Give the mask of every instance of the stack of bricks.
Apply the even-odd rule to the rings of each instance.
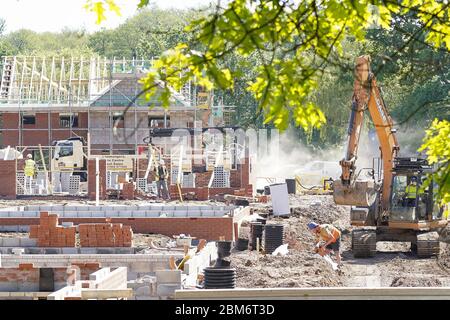
[[[75,247],[75,241],[76,227],[64,227],[58,225],[58,214],[50,214],[47,212],[40,212],[40,225],[30,225],[30,233],[29,237],[37,239],[37,243],[39,247]]]
[[[79,228],[80,244],[81,247],[132,247],[132,237],[133,233],[130,226],[124,226],[119,223],[95,223],[91,224],[79,224]]]
[[[236,196],[245,197],[247,194],[247,190],[244,188],[242,188],[238,190],[234,190],[234,195]]]

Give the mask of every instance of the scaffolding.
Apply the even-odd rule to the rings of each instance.
[[[98,57],[85,58],[81,57],[77,58],[54,57],[50,58],[30,56],[4,56],[2,63],[2,70],[0,88],[0,103],[14,104],[57,105],[72,105],[87,106],[98,96],[110,87],[111,74],[140,72],[144,73],[150,70],[151,61],[141,60],[110,60]]]

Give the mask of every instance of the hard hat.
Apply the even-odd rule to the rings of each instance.
[[[164,165],[165,163],[163,159],[161,159],[160,162],[161,165]]]
[[[31,153],[30,155],[29,153],[27,156],[28,159],[31,159],[32,157]]]
[[[314,229],[319,226],[317,223],[313,222],[309,222],[307,225],[310,230]]]
[[[413,176],[412,178],[411,176],[411,182],[417,182],[417,177]]]

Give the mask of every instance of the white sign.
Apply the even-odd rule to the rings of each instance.
[[[106,160],[106,170],[109,171],[132,172],[133,170],[133,160],[137,157],[133,155],[102,155],[101,158]]]

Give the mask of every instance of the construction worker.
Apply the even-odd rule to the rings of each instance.
[[[317,239],[316,247],[318,250],[318,252],[323,252],[323,255],[329,254],[332,251],[334,251],[337,264],[339,265],[341,264],[340,249],[340,242],[341,232],[337,228],[330,224],[322,224],[320,225],[314,222],[311,222],[307,224],[309,230],[315,234]],[[321,241],[326,243],[320,246]]]
[[[167,183],[168,176],[168,172],[163,159],[161,159],[159,164],[158,167],[155,167],[155,181],[156,179],[158,197],[166,200],[170,200],[170,194],[168,190]]]
[[[410,180],[410,184],[406,187],[405,192],[404,202],[404,206],[409,207],[413,207],[415,206],[418,189],[417,182],[417,177],[413,176]]]
[[[25,178],[25,193],[28,194],[32,194],[32,183],[35,173],[35,168],[36,164],[34,160],[32,159],[32,155],[28,153],[27,157],[27,161],[26,159],[24,168]]]

